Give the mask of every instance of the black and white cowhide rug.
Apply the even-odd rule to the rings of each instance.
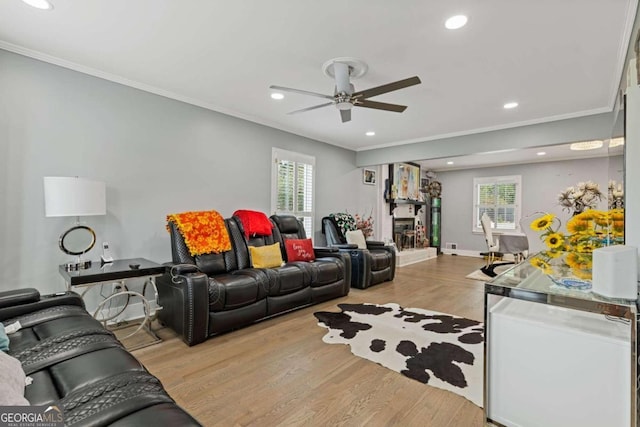
[[[323,337],[323,341],[330,344],[348,344],[355,355],[373,361],[413,379],[432,386],[451,391],[464,397],[481,407],[483,402],[483,350],[484,328],[482,323],[464,318],[417,308],[406,309],[392,302],[383,305],[369,304],[337,304],[342,312],[314,312],[319,324],[330,331]]]

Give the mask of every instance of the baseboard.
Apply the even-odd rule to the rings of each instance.
[[[475,257],[482,258],[479,251],[466,250],[456,249],[448,249],[444,248],[440,250],[442,251],[441,252],[446,255],[454,255],[471,257]]]

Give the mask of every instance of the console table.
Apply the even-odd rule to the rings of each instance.
[[[558,286],[540,270],[525,261],[517,265],[485,285],[485,357],[484,412],[486,423],[499,426],[570,426],[593,427],[637,426],[637,314],[637,301],[601,298],[588,291],[571,290]]]
[[[143,320],[137,329],[121,339],[129,338],[144,329],[148,333],[154,338],[153,343],[162,341],[151,328],[151,323],[157,311],[161,309],[158,303],[158,293],[155,283],[155,277],[162,275],[166,267],[143,258],[115,260],[111,263],[103,264],[95,263],[88,269],[70,271],[66,270],[65,265],[59,265],[59,271],[67,283],[67,288],[74,291],[78,288],[84,288],[80,294],[84,298],[88,291],[106,284],[116,283],[120,286],[118,290],[109,289],[107,296],[100,294],[103,298],[93,313],[93,317],[101,321],[106,328],[108,321],[113,320],[123,312],[129,304],[130,297],[140,298],[143,306]],[[117,298],[121,298],[126,295],[127,299],[124,306],[119,307],[116,313],[105,316],[99,316],[100,311],[110,302]],[[126,287],[125,280],[134,278],[145,278],[142,292],[132,291]],[[152,288],[154,296],[153,300],[148,300],[145,295],[148,286]],[[155,312],[151,312],[150,301],[154,301],[156,305]],[[128,348],[134,350],[142,346]]]

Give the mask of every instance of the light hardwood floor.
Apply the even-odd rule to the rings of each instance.
[[[320,310],[337,311],[337,303],[397,303],[405,307],[423,308],[483,321],[483,283],[465,278],[467,274],[483,265],[482,259],[442,255],[437,258],[397,269],[396,279],[365,290],[352,289],[348,296],[303,309],[220,336],[193,347],[188,347],[167,328],[160,331],[166,340],[162,343],[132,352],[154,375],[160,379],[171,396],[186,410],[206,426],[400,426],[465,427],[482,426],[482,409],[458,395],[422,384],[372,362],[353,355],[346,345],[331,345],[321,342],[326,329],[319,327],[313,313]]]

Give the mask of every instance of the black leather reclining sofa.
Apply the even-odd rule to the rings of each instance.
[[[175,223],[169,221],[169,229],[171,237],[172,263],[165,274],[157,279],[160,305],[164,308],[159,312],[159,320],[181,335],[184,341],[190,346],[200,343],[213,336],[299,308],[347,295],[350,289],[351,260],[348,254],[340,253],[337,249],[314,248],[316,259],[312,262],[287,262],[284,242],[288,239],[305,239],[306,235],[302,224],[296,217],[285,215],[275,215],[270,218],[274,226],[273,235],[246,239],[240,219],[233,217],[224,220],[231,240],[232,250],[220,253],[192,257]],[[263,246],[279,242],[285,265],[275,268],[252,268],[248,246]]]
[[[6,326],[19,322],[21,327],[17,332],[10,334],[9,354],[20,361],[26,375],[32,378],[32,383],[26,386],[24,396],[31,405],[55,406],[62,411],[65,425],[82,426],[200,426],[198,422],[183,410],[168,396],[159,380],[148,372],[140,362],[122,347],[119,341],[84,309],[84,303],[78,294],[69,292],[41,297],[37,289],[20,289],[11,291],[0,292],[0,321]]]

